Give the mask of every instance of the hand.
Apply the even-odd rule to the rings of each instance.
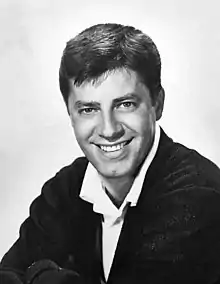
[[[82,282],[79,277],[78,273],[75,272],[71,270],[65,269],[60,268],[57,264],[52,261],[48,260],[42,260],[35,263],[28,268],[26,275],[26,283],[29,284],[82,284]]]

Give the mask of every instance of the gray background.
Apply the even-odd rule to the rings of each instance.
[[[104,22],[115,22],[133,25],[150,35],[157,45],[162,57],[162,82],[166,92],[166,98],[164,114],[161,124],[169,135],[191,148],[195,148],[201,153],[220,165],[220,135],[219,131],[220,111],[219,89],[220,39],[220,32],[219,1],[183,0],[152,1],[142,0],[129,1],[125,0],[98,1],[84,0],[80,1],[20,0],[16,1],[0,0],[0,7],[0,227],[0,258],[17,238],[20,224],[28,215],[30,202],[39,194],[44,182],[52,176],[63,166],[69,163],[81,153],[75,141],[66,110],[59,91],[58,82],[58,70],[62,51],[66,41],[85,28],[93,24]]]

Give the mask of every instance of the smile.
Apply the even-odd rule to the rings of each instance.
[[[131,140],[130,140],[128,141],[127,141],[113,145],[112,146],[108,145],[96,145],[103,150],[105,152],[115,152],[121,150],[123,148],[125,148],[123,147],[131,142]]]

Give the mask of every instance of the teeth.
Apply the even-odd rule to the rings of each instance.
[[[121,149],[125,146],[126,142],[124,142],[122,143],[117,145],[111,146],[104,146],[100,145],[101,149],[106,152],[112,152],[117,151]]]

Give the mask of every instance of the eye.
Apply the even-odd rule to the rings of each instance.
[[[129,109],[127,110],[131,109],[134,109],[136,107],[136,103],[135,102],[127,101],[125,102],[123,102],[118,105],[117,108],[122,109]]]
[[[79,110],[79,112],[78,110],[79,114],[82,114],[87,115],[92,114],[97,111],[97,109],[89,107],[88,108],[84,108]]]
[[[133,104],[132,102],[125,102],[121,104],[123,105],[122,106],[126,108],[128,108],[134,105]]]

